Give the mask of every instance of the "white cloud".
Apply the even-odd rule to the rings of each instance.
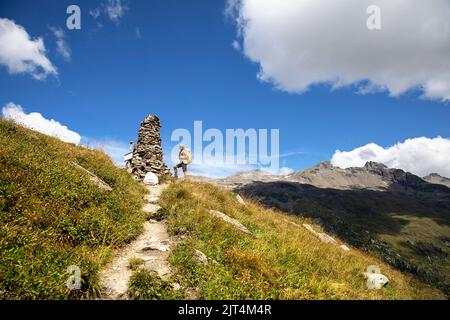
[[[5,18],[0,18],[0,64],[5,66],[10,74],[23,73],[29,73],[36,79],[40,80],[45,78],[50,74],[57,75],[57,69],[46,56],[46,52],[43,40],[40,38],[32,39],[24,28],[13,21]]]
[[[281,167],[279,171],[278,170],[277,175],[284,176],[286,176],[290,174],[294,173],[294,170],[290,168],[286,167]]]
[[[128,10],[128,8],[124,1],[120,0],[108,0],[104,2],[99,6],[95,8],[88,11],[89,15],[93,17],[94,20],[96,20],[102,15],[104,15],[110,20],[116,24],[118,24],[122,18]],[[98,27],[100,28],[103,26],[99,22]]]
[[[92,149],[96,149],[102,151],[111,157],[114,163],[118,166],[124,166],[124,155],[129,152],[129,143],[124,142],[119,140],[102,138],[100,139],[96,139],[88,137],[82,137],[81,143],[82,145]]]
[[[120,0],[108,0],[105,6],[105,10],[107,15],[109,19],[115,23],[119,23],[120,20],[128,9],[126,5]]]
[[[25,113],[21,106],[10,102],[2,108],[2,114],[3,118],[13,121],[23,126],[28,128],[50,136],[55,137],[65,142],[72,143],[94,149],[100,150],[109,155],[116,165],[120,166],[124,165],[123,157],[129,150],[129,143],[123,142],[118,140],[102,138],[99,139],[86,137],[82,137],[77,133],[69,129],[60,123],[52,119],[46,119],[39,113],[35,112],[29,113]]]
[[[56,39],[57,48],[56,49],[57,53],[61,55],[66,61],[70,61],[71,59],[71,50],[66,42],[64,30],[60,28],[50,27],[50,29],[53,33]]]
[[[29,113],[25,113],[21,106],[10,102],[2,108],[2,114],[3,118],[13,121],[28,128],[50,136],[56,137],[62,141],[81,145],[91,149],[101,150],[110,156],[114,163],[118,166],[124,166],[123,157],[130,150],[129,142],[124,142],[116,139],[83,137],[60,123],[52,119],[50,120],[45,118],[39,113],[35,112]],[[293,172],[291,168],[283,167],[279,168],[263,167],[259,165],[251,165],[247,164],[243,165],[223,163],[224,162],[217,163],[210,160],[200,164],[191,164],[189,167],[189,172],[195,175],[199,175],[214,178],[223,178],[241,172],[259,169],[277,175],[287,175]],[[292,154],[285,154],[281,156],[288,156]],[[172,160],[170,164],[174,165]],[[165,154],[170,154],[166,151]]]
[[[5,119],[13,121],[19,124],[31,129],[47,135],[55,137],[65,142],[79,144],[81,139],[80,135],[77,133],[68,129],[67,127],[52,119],[47,119],[43,117],[40,113],[33,112],[28,114],[24,112],[21,106],[10,102],[2,108],[2,115]]]
[[[356,167],[362,167],[368,161],[373,161],[383,163],[389,167],[402,169],[420,176],[424,176],[433,173],[437,173],[443,176],[450,177],[450,139],[439,137],[432,139],[424,137],[420,137],[406,140],[389,147],[384,148],[374,143],[371,143],[347,152],[336,151],[331,160],[332,164],[341,168]]]
[[[277,88],[290,92],[302,93],[317,84],[326,84],[334,89],[353,85],[359,93],[386,91],[393,96],[398,96],[412,89],[420,89],[425,98],[450,101],[450,1],[446,0],[425,1],[421,0],[346,0],[344,4],[340,1],[318,0],[229,0],[226,10],[226,14],[234,14],[238,28],[238,36],[242,37],[244,55],[260,65],[259,79],[274,84]],[[381,9],[381,30],[372,31],[367,29],[366,21],[369,16],[366,11],[369,5],[378,5]]]

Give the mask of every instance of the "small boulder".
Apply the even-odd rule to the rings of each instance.
[[[159,182],[158,176],[155,173],[151,172],[147,172],[143,180],[144,184],[149,185],[157,185]]]
[[[367,280],[367,288],[370,290],[379,290],[386,286],[389,282],[389,280],[386,276],[381,274],[380,268],[377,266],[369,266],[364,274],[364,275]]]
[[[331,243],[336,244],[337,242],[334,238],[325,233],[321,233],[317,232],[313,229],[311,225],[307,224],[303,224],[303,227],[313,234],[315,236],[321,241],[325,243]]]
[[[147,202],[153,204],[157,204],[159,199],[158,198],[158,197],[152,194],[148,194],[150,195],[145,195],[144,198]]]
[[[201,263],[205,265],[209,264],[208,263],[208,257],[202,252],[196,249],[194,251],[196,259]]]
[[[178,283],[173,283],[172,286],[173,290],[178,291],[182,289],[182,286]]]
[[[97,187],[104,191],[112,192],[112,188],[105,182],[93,173],[83,167],[77,163],[75,162],[71,162],[71,164],[88,175],[89,179],[95,184],[97,185]]]
[[[316,234],[315,230],[310,226],[312,225],[307,224],[303,224],[303,227],[315,235]],[[293,224],[295,224],[294,222]]]
[[[236,194],[236,198],[238,202],[242,205],[245,205],[246,204],[242,197],[238,194],[237,196]]]
[[[389,282],[388,278],[385,276],[381,274],[368,274],[366,275],[367,279],[367,285],[368,289],[373,290],[379,290],[386,286]]]
[[[317,238],[323,242],[325,243],[329,243],[336,244],[337,242],[334,238],[325,233],[316,233]]]
[[[160,206],[156,204],[149,203],[143,206],[142,210],[143,211],[148,214],[154,214],[161,208]]]
[[[153,250],[158,251],[165,252],[169,251],[170,247],[169,243],[166,241],[162,241],[164,242],[158,242],[148,243],[147,246],[141,249],[143,251],[151,251]]]
[[[243,225],[237,220],[232,218],[225,214],[219,211],[215,210],[208,210],[209,213],[214,216],[231,225],[237,229],[242,232],[250,235],[256,237],[256,236]]]

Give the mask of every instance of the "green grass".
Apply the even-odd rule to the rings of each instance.
[[[133,257],[133,258],[130,259],[129,264],[129,268],[132,270],[137,270],[146,262],[142,259]]]
[[[146,216],[141,210],[145,189],[133,180],[124,170],[118,169],[104,153],[66,143],[0,119],[0,299],[56,299],[93,298],[97,296],[100,290],[98,282],[98,270],[107,261],[111,247],[125,244],[138,235]],[[69,275],[66,270],[71,265],[77,265],[81,271],[82,286],[80,290],[69,290],[66,285]],[[70,163],[75,162],[96,175],[113,188],[112,192],[101,191],[86,175]]]
[[[281,210],[291,215],[297,215],[317,221],[327,230],[335,234],[344,241],[370,254],[381,258],[395,268],[414,275],[424,282],[441,290],[446,294],[450,295],[450,248],[448,244],[450,237],[450,202],[449,193],[441,192],[400,192],[367,190],[361,189],[344,190],[320,188],[297,183],[276,182],[274,183],[257,183],[239,188],[239,193],[246,195],[269,207]]]
[[[170,282],[164,281],[154,272],[150,272],[145,270],[139,270],[134,273],[130,280],[129,285],[128,294],[130,299],[137,300],[166,300],[183,299],[183,297],[179,291],[175,290]]]
[[[445,297],[441,292],[426,285],[409,275],[403,274],[381,261],[352,248],[350,252],[340,251],[338,246],[322,243],[303,228],[293,225],[285,220],[301,224],[310,221],[263,208],[259,205],[248,200],[246,206],[240,205],[232,193],[206,184],[183,182],[173,184],[163,192],[160,203],[167,215],[169,231],[172,235],[184,234],[183,238],[172,252],[169,259],[174,271],[171,281],[177,281],[186,292],[195,291],[198,299],[440,299]],[[382,290],[372,291],[367,289],[363,273],[369,265],[378,265],[383,273],[390,279],[389,285]],[[219,210],[238,220],[257,236],[256,238],[244,234],[209,214],[208,209]],[[197,261],[194,252],[196,248],[217,262],[205,265]]]
[[[435,221],[427,217],[418,217],[403,215],[393,215],[394,218],[407,222],[396,235],[388,234],[381,234],[380,239],[385,241],[390,244],[393,248],[403,256],[409,257],[409,262],[415,265],[422,278],[433,284],[448,294],[450,291],[450,259],[448,254],[449,248],[443,244],[443,239],[450,239],[450,228],[444,224],[439,224]]]
[[[206,184],[173,182],[162,194],[158,219],[167,219],[170,234],[181,239],[168,258],[174,271],[169,281],[162,281],[157,275],[140,269],[140,261],[130,261],[130,267],[137,270],[130,280],[129,295],[131,299],[175,299],[195,297],[199,299],[433,299],[446,298],[441,292],[423,284],[411,276],[403,274],[382,262],[354,249],[349,253],[339,250],[337,246],[322,243],[304,229],[291,224],[285,220],[300,224],[309,221],[264,208],[247,199],[247,206],[240,205],[232,193]],[[0,299],[88,299],[98,297],[100,292],[98,271],[109,259],[111,248],[128,243],[139,234],[146,216],[141,210],[145,188],[135,182],[125,170],[118,169],[104,153],[65,143],[0,119]],[[362,274],[369,265],[378,265],[391,281],[387,287],[379,291],[368,291]],[[219,210],[238,220],[259,237],[254,238],[240,232],[209,214],[208,209]],[[69,290],[66,284],[69,279],[67,268],[73,265],[78,266],[81,272],[81,290]],[[112,187],[112,192],[102,191],[72,162],[77,163],[97,176]],[[211,262],[206,265],[196,260],[195,248],[208,256]],[[174,284],[179,284],[182,289],[174,290]],[[420,250],[433,250],[420,245]]]

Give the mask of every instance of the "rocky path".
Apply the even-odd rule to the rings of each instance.
[[[128,282],[133,273],[130,267],[130,260],[134,258],[142,260],[141,268],[150,271],[155,271],[162,279],[166,279],[171,275],[171,270],[167,260],[173,242],[167,232],[167,227],[164,221],[158,221],[150,219],[144,223],[142,234],[131,243],[117,251],[109,264],[100,272],[100,282],[103,289],[103,299],[127,299]],[[150,194],[145,197],[147,203],[143,209],[150,217],[160,208],[158,204],[159,197],[161,193],[167,185],[147,186]]]

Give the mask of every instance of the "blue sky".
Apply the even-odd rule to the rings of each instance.
[[[406,140],[419,137],[450,137],[450,104],[444,99],[424,99],[420,90],[411,90],[394,97],[387,91],[376,90],[367,94],[358,93],[358,84],[352,84],[333,90],[325,83],[310,86],[306,92],[299,90],[286,90],[275,81],[263,81],[257,78],[261,66],[254,56],[232,46],[233,40],[242,43],[247,39],[238,36],[234,20],[225,15],[226,2],[201,0],[177,1],[121,1],[125,12],[115,21],[102,11],[97,19],[88,13],[96,8],[104,9],[109,1],[42,1],[2,0],[0,4],[0,18],[6,18],[23,27],[32,39],[41,37],[45,45],[46,56],[57,69],[58,75],[49,74],[45,79],[37,80],[27,72],[13,73],[0,63],[0,107],[12,102],[22,107],[26,113],[37,112],[47,119],[53,119],[92,141],[112,141],[125,146],[130,139],[135,140],[140,121],[148,114],[157,114],[163,123],[162,134],[165,151],[170,150],[175,143],[170,141],[171,132],[178,128],[192,129],[194,120],[202,120],[204,128],[276,128],[280,129],[280,153],[292,155],[281,158],[281,165],[298,170],[332,158],[336,150],[349,151],[372,142],[385,148]],[[66,7],[76,3],[81,8],[82,24],[81,30],[66,30]],[[63,29],[65,45],[70,49],[70,60],[58,53],[54,28]]]

